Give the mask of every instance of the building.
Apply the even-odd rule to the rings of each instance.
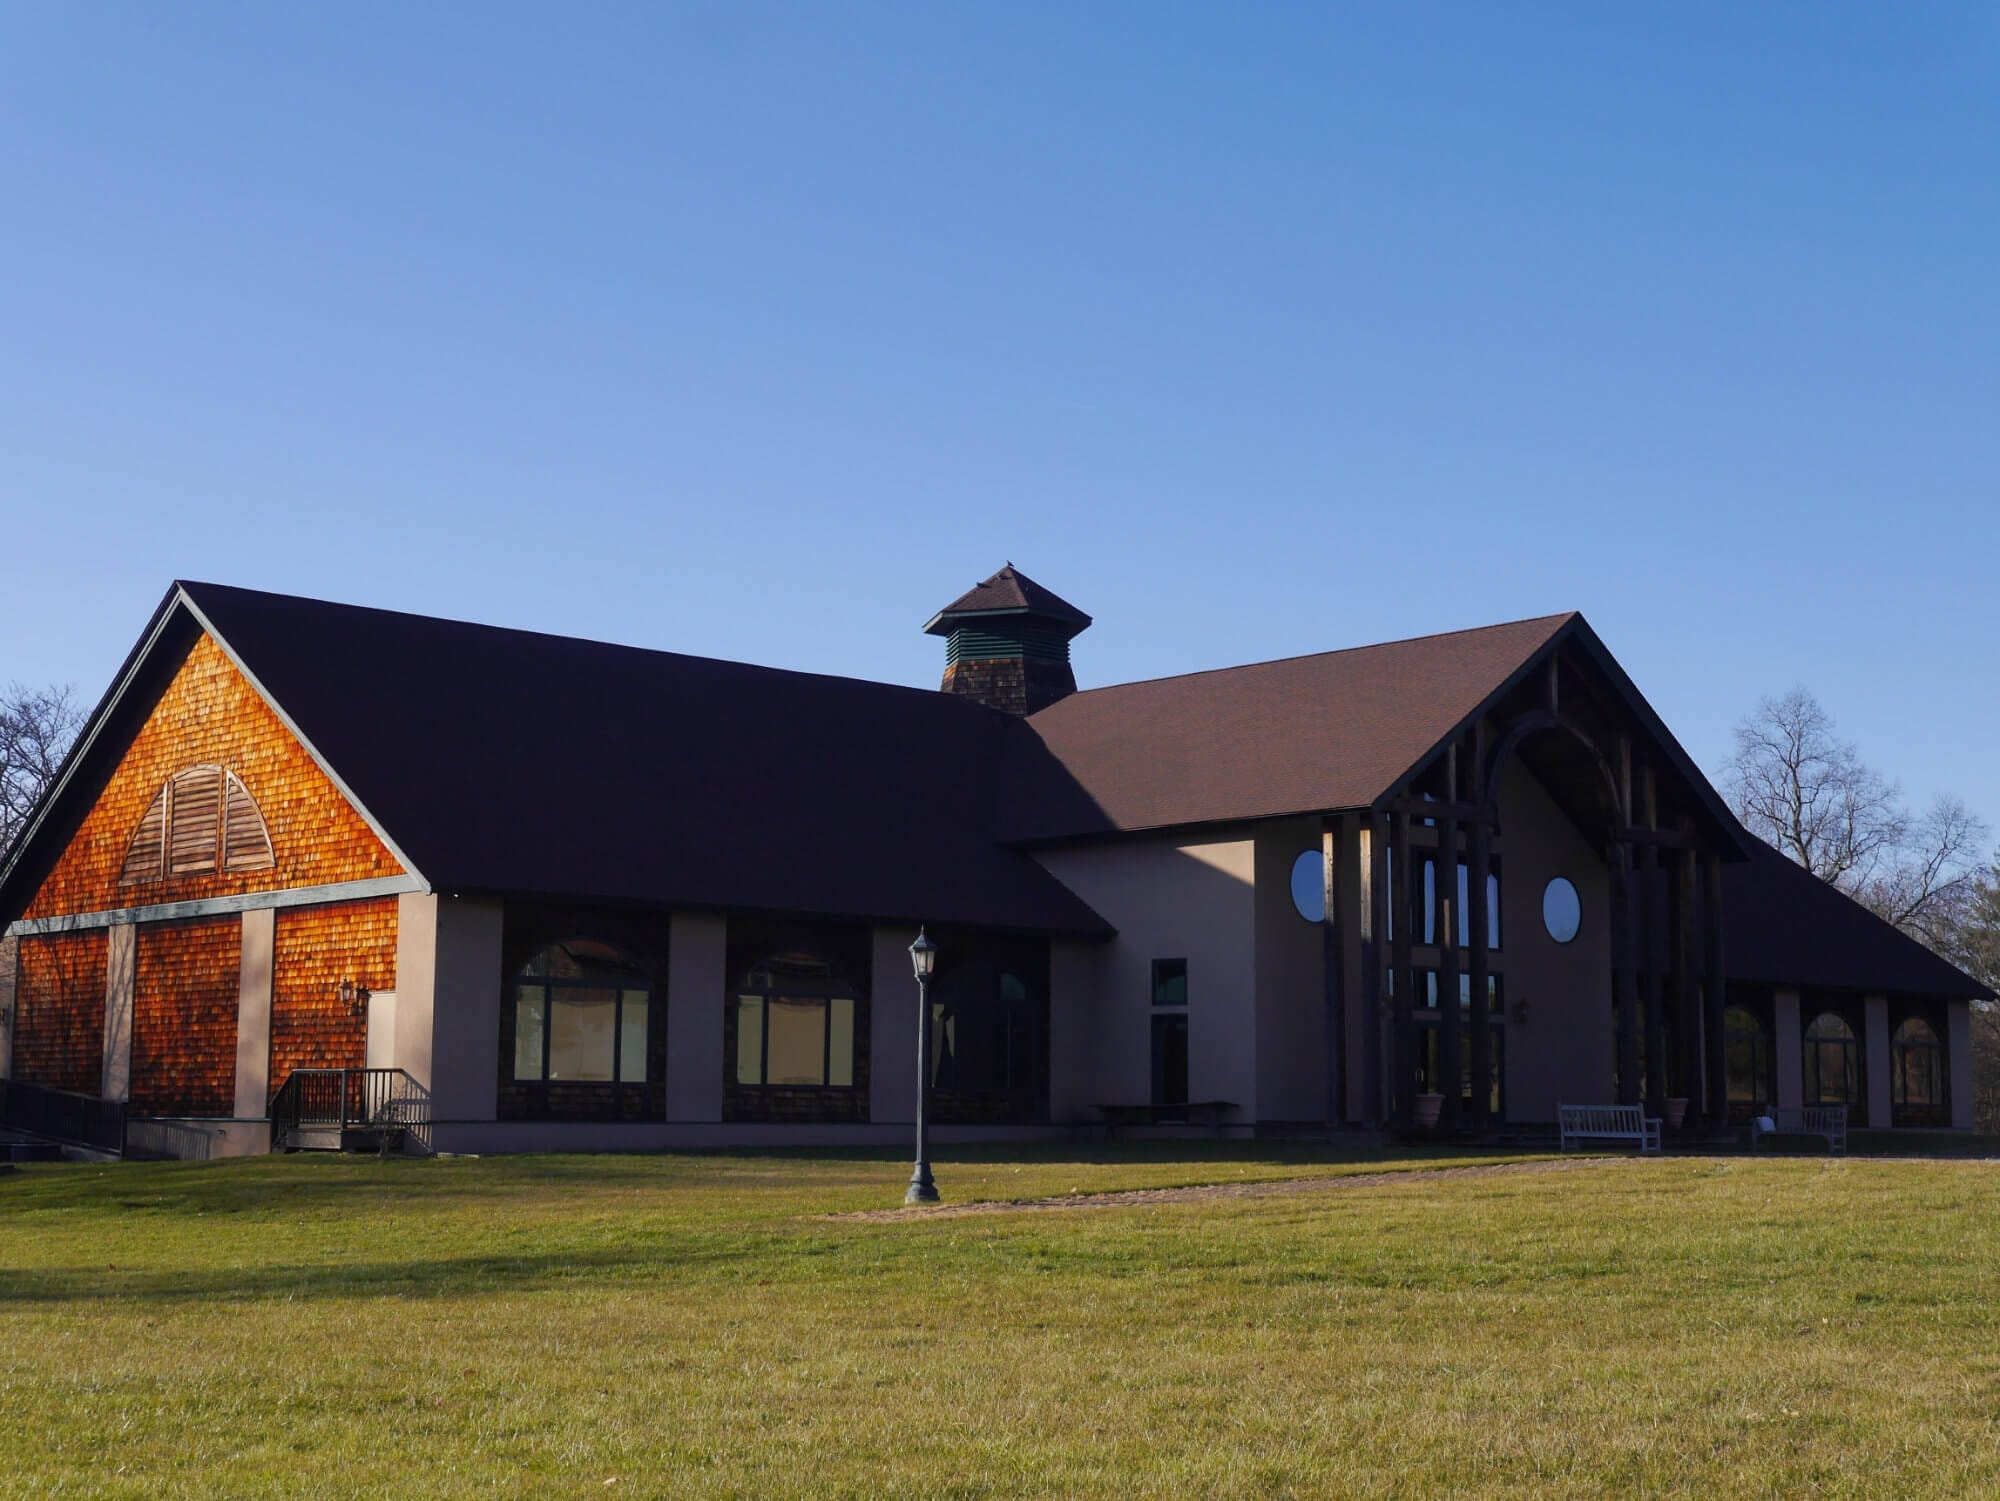
[[[915,1110],[915,992],[906,951],[922,923],[941,947],[932,1076],[940,1137],[1034,1135],[1134,1105],[1257,1131],[1396,1125],[1474,1134],[1551,1122],[1559,1101],[1645,1100],[1699,1134],[1770,1102],[1841,1101],[1867,1126],[1970,1126],[1969,978],[1749,838],[1579,614],[1077,692],[1068,653],[1090,618],[1008,566],[928,622],[945,643],[943,692],[819,676],[192,583],[169,590],[0,876],[0,1061],[14,1080],[125,1101],[134,1118],[181,1123],[217,1151],[264,1150],[272,1097],[301,1069],[400,1068],[429,1093],[437,1147],[478,1151],[902,1140]]]

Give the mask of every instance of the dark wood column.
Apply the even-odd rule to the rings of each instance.
[[[1466,907],[1468,919],[1472,1096],[1468,1124],[1482,1130],[1488,1123],[1489,1088],[1493,1062],[1488,992],[1490,969],[1490,936],[1491,916],[1487,890],[1491,869],[1491,829],[1483,815],[1472,824],[1470,842]]]
[[[1438,987],[1438,1078],[1432,1085],[1441,1094],[1440,1125],[1446,1129],[1456,1129],[1462,1116],[1463,1016],[1459,1001],[1460,968],[1458,934],[1458,825],[1455,817],[1448,812],[1437,819],[1438,839],[1436,887],[1439,960]],[[1450,797],[1456,802],[1455,784]]]
[[[1707,1114],[1702,1083],[1700,1019],[1696,1004],[1695,959],[1691,919],[1696,898],[1696,855],[1690,846],[1675,851],[1670,911],[1670,950],[1672,967],[1678,1062],[1673,1091],[1688,1100],[1685,1128],[1692,1133],[1701,1132]]]
[[[1703,1026],[1709,1125],[1718,1130],[1727,1120],[1727,1063],[1724,1015],[1726,1004],[1726,983],[1724,971],[1724,932],[1721,859],[1712,853],[1705,855],[1703,929],[1704,951],[1704,993]]]
[[[1336,819],[1330,816],[1322,820],[1323,897],[1322,950],[1324,996],[1325,1054],[1328,1131],[1337,1132],[1346,1124],[1346,1034],[1344,946],[1351,941],[1356,922],[1345,908],[1339,864],[1344,853]]]
[[[1616,1087],[1619,1104],[1632,1104],[1640,1101],[1642,1082],[1639,1076],[1640,1039],[1637,972],[1634,960],[1633,922],[1634,882],[1631,845],[1618,839],[1610,849],[1613,1002],[1616,1016]]]
[[[1381,817],[1371,812],[1360,815],[1359,827],[1363,841],[1360,858],[1364,918],[1361,1003],[1363,1023],[1362,1050],[1365,1077],[1364,1116],[1369,1125],[1378,1126],[1388,1119],[1391,1103],[1384,1084],[1384,1026],[1383,978],[1386,964],[1389,899],[1387,830]]]
[[[1645,1099],[1650,1115],[1662,1115],[1666,1093],[1667,1033],[1657,927],[1660,870],[1657,848],[1648,842],[1636,848],[1636,894],[1637,962],[1640,1002],[1645,1033],[1644,1064]]]
[[[1413,1013],[1415,976],[1411,955],[1412,887],[1408,813],[1399,809],[1390,813],[1392,847],[1391,938],[1393,984],[1389,1000],[1392,1012],[1393,1057],[1390,1082],[1391,1106],[1396,1122],[1406,1129],[1414,1124],[1413,1083],[1415,1042]]]

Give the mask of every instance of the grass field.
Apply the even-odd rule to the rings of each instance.
[[[960,1201],[1412,1168],[1388,1182],[1238,1198],[870,1223],[825,1215],[898,1203],[906,1167],[880,1157],[779,1155],[397,1161],[320,1159],[30,1168],[0,1181],[0,1494],[41,1496],[1192,1496],[1661,1494],[1959,1496],[2000,1491],[2000,1164],[1806,1159],[1607,1160],[1514,1175],[1433,1177],[1439,1158],[1341,1159],[1225,1144],[1206,1151],[950,1156],[937,1169],[946,1197]]]

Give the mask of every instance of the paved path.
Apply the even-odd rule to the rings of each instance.
[[[1438,1168],[1422,1168],[1224,1184],[1083,1193],[1037,1199],[981,1201],[853,1212],[827,1216],[836,1220],[878,1222],[960,1217],[984,1214],[1156,1205],[1231,1199],[1257,1198],[1395,1184],[1419,1184],[1445,1179],[1480,1178],[1554,1172],[1610,1159],[1574,1156],[1567,1159]]]

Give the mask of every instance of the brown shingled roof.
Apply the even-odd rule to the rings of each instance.
[[[1369,806],[1578,617],[1572,612],[1483,628],[1078,692],[1028,719],[1047,762],[1018,768],[1004,825],[1008,836],[1022,841]],[[1070,786],[1048,772],[1052,765],[1066,771]]]
[[[1010,561],[1000,570],[978,584],[933,616],[924,629],[931,634],[947,634],[961,617],[972,615],[1030,615],[1068,626],[1072,637],[1093,623],[1091,617],[1015,569]]]

